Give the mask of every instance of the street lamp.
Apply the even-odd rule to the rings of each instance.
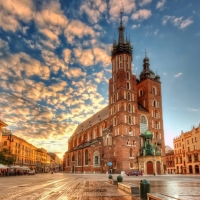
[[[13,137],[11,133],[10,132],[10,136],[9,134],[7,139],[9,142],[9,163],[8,163],[10,166],[11,158],[11,143],[15,141],[13,140],[12,136]]]

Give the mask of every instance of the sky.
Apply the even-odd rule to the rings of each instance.
[[[13,0],[0,0],[0,113],[0,118],[7,123],[10,130],[16,135],[23,138],[37,147],[42,147],[51,152],[57,152],[60,157],[67,151],[67,142],[77,125],[96,112],[108,105],[108,82],[111,77],[111,49],[113,38],[118,37],[119,15],[120,9],[123,8],[123,23],[125,27],[125,33],[133,45],[133,72],[138,78],[141,71],[145,48],[150,61],[150,68],[160,75],[162,84],[163,115],[165,139],[166,145],[173,147],[173,138],[184,132],[190,131],[193,126],[197,127],[200,122],[200,106],[199,102],[200,96],[200,68],[198,59],[200,50],[200,1],[196,0],[102,0]]]

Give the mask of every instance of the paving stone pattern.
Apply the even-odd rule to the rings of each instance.
[[[104,174],[98,174],[94,175],[88,174],[83,175],[81,174],[75,174],[55,173],[54,175],[48,174],[39,174],[32,176],[0,177],[0,200],[58,200],[126,200],[138,200],[139,198],[131,195],[118,189],[116,185],[108,184],[108,176]],[[196,176],[191,177],[187,176],[160,176],[128,177],[124,176],[124,182],[139,185],[141,179],[146,179],[150,181],[151,185],[151,192],[166,195],[175,199],[184,200],[200,200],[200,177]]]

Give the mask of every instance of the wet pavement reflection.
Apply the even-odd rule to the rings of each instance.
[[[118,190],[117,186],[108,183],[108,175],[104,174],[77,174],[55,173],[54,175],[48,174],[39,174],[32,176],[4,177],[0,177],[0,199],[13,200],[39,200],[56,200],[54,199],[63,200],[76,200],[80,199],[85,200],[137,200],[140,198],[139,197],[131,195],[120,190]],[[189,200],[193,200],[200,199],[200,177],[196,176],[189,176],[185,175],[179,176],[172,175],[167,176],[165,175],[163,176],[153,176],[133,177],[123,176],[124,182],[127,182],[139,185],[141,179],[145,179],[149,180],[151,185],[151,193],[156,193],[163,194],[174,199]],[[118,175],[113,175],[114,179],[116,179]]]

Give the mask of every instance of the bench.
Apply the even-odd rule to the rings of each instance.
[[[178,198],[172,197],[157,193],[147,193],[147,200],[178,200]]]
[[[113,185],[117,185],[117,180],[109,179],[108,182]]]
[[[135,185],[131,183],[118,183],[118,189],[122,190],[128,193],[136,195],[139,195],[139,186]]]

